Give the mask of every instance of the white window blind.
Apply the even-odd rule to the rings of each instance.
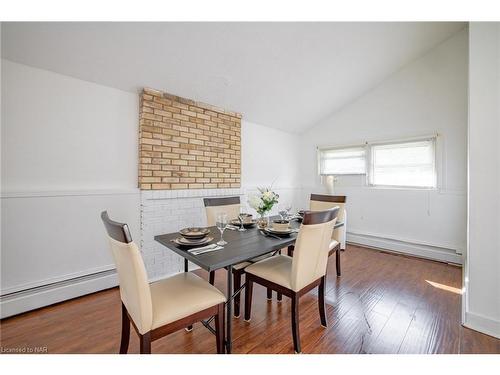
[[[361,147],[352,147],[340,149],[323,149],[319,150],[319,157],[320,175],[337,175],[360,174],[366,174],[366,154],[365,147],[359,146]]]
[[[435,145],[435,138],[424,140],[370,145],[370,163],[371,165],[369,177],[371,185],[382,186],[432,188],[436,188]]]

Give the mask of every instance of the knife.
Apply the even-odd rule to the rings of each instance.
[[[201,247],[192,248],[186,251],[190,253],[194,252],[201,251],[208,249],[210,249],[218,246],[215,244],[211,244]]]
[[[221,246],[215,246],[217,247],[210,248],[203,250],[199,251],[191,252],[191,254],[196,256],[199,255],[210,252],[215,251],[221,250],[224,248]]]

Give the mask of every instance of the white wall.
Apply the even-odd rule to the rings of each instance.
[[[2,68],[3,114],[2,173],[2,191],[76,190],[95,189],[120,189],[137,187],[137,161],[138,95],[102,86],[4,60]]]
[[[1,172],[2,181],[1,214],[2,218],[1,271],[2,316],[15,312],[18,307],[29,308],[113,285],[115,277],[106,271],[114,268],[99,215],[102,210],[108,209],[110,214],[130,223],[134,236],[138,238],[140,196],[137,187],[137,158],[138,96],[133,94],[22,65],[2,59]],[[16,292],[45,285],[55,282],[60,291],[47,296],[28,300]],[[68,291],[65,279],[80,279],[86,277],[88,281]],[[99,281],[86,276],[93,273]],[[42,293],[37,289],[32,293]]]
[[[242,121],[242,130],[241,134],[242,142],[242,186],[248,194],[256,193],[256,187],[264,187],[272,185],[273,189],[280,194],[280,202],[291,202],[295,207],[299,206],[297,202],[299,190],[299,172],[300,152],[298,151],[299,141],[298,135],[286,132],[247,121]]]
[[[300,155],[297,149],[299,142],[299,138],[297,135],[243,120],[241,136],[242,140],[242,185],[246,187],[257,186],[265,186],[274,183],[274,186],[285,187],[295,187],[299,176],[298,164]]]
[[[466,242],[466,137],[467,115],[467,31],[463,30],[422,57],[401,69],[379,85],[302,135],[300,148],[303,155],[301,167],[301,178],[304,189],[302,205],[306,206],[306,196],[312,191],[320,192],[324,189],[317,176],[316,146],[361,144],[366,141],[387,140],[437,133],[441,135],[439,141],[442,185],[439,191],[429,191],[368,188],[363,177],[339,177],[335,193],[348,195],[347,209],[349,217],[348,240],[448,261],[461,262],[461,257],[456,254],[464,251]]]
[[[465,273],[465,305],[464,324],[469,327],[500,338],[500,148],[500,23],[471,23],[470,27],[469,82],[469,199],[469,217],[468,221],[469,233],[469,243]]]

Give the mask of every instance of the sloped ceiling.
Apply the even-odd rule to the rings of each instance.
[[[236,111],[241,112],[246,120],[293,132],[300,133],[374,86],[396,70],[425,53],[466,26],[464,23],[2,23],[2,58],[127,91],[136,92],[143,87],[150,87]]]

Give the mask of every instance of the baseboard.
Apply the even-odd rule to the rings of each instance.
[[[393,239],[375,235],[347,232],[347,242],[360,245],[407,254],[419,257],[443,262],[459,264],[463,264],[462,256],[456,253],[455,249],[452,249],[425,244]]]
[[[500,321],[495,320],[481,315],[467,312],[465,314],[465,322],[462,324],[466,327],[497,338],[500,339]]]
[[[76,280],[87,277],[90,275],[94,275],[101,274],[107,271],[112,271],[116,268],[114,264],[110,264],[101,266],[76,272],[62,275],[54,277],[49,277],[44,279],[26,283],[14,285],[14,286],[5,288],[0,290],[0,297],[13,294],[17,292],[21,292],[51,285],[68,282],[70,280]]]
[[[106,289],[117,286],[118,281],[115,269],[58,282],[48,285],[33,288],[4,295],[0,297],[0,317],[1,319],[49,305]]]

